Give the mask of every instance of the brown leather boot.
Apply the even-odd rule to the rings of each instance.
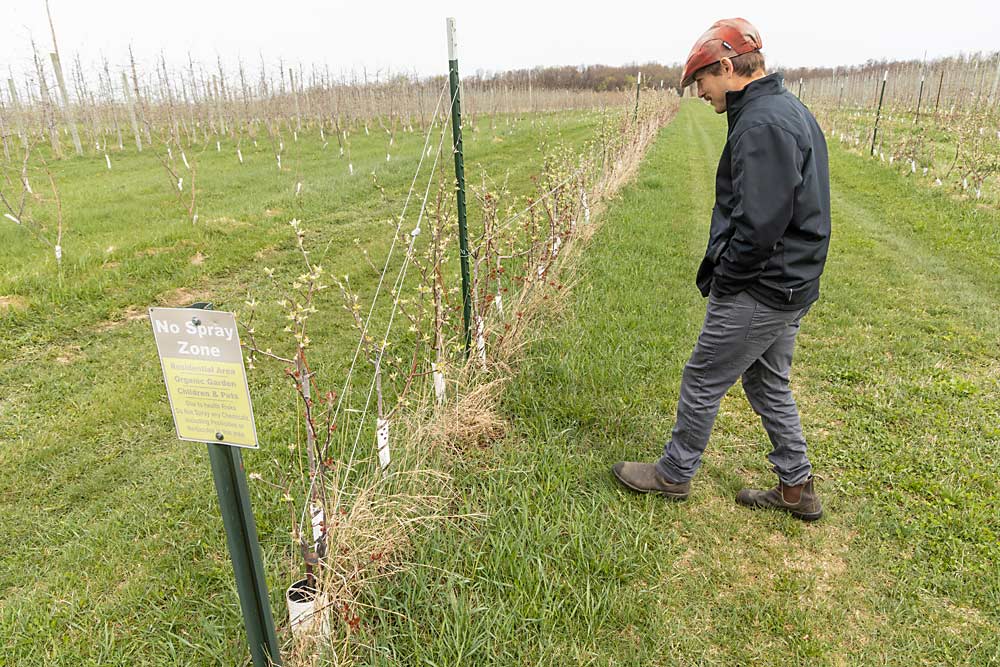
[[[815,521],[823,515],[820,499],[813,489],[813,479],[811,475],[804,484],[793,486],[787,486],[779,481],[777,486],[768,490],[742,489],[737,495],[736,500],[738,504],[753,508],[771,508],[784,511],[799,519],[806,521]]]
[[[612,471],[617,480],[631,490],[642,493],[657,493],[671,500],[685,500],[690,492],[690,481],[678,484],[667,481],[656,469],[655,464],[649,463],[625,462],[619,462],[612,467]]]

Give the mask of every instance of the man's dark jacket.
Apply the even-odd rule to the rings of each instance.
[[[709,244],[695,281],[703,295],[727,296],[746,290],[751,296],[775,309],[797,310],[819,299],[819,279],[827,257],[831,229],[828,157],[824,135],[810,111],[784,87],[780,72],[752,81],[743,90],[726,93],[729,132],[716,175],[716,202],[712,215]]]

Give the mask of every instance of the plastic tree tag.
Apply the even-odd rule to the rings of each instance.
[[[383,471],[387,469],[390,463],[389,436],[389,419],[377,418],[377,448],[380,465]]]
[[[484,323],[481,317],[477,316],[476,318],[477,322],[477,329],[476,340],[477,352],[481,362],[484,367],[486,366],[486,347],[484,335]]]
[[[322,505],[315,503],[311,503],[310,508],[312,532],[314,543],[319,543],[325,532],[325,514]]]
[[[435,394],[438,405],[444,403],[446,396],[446,388],[444,376],[437,364],[434,364],[433,374]]]

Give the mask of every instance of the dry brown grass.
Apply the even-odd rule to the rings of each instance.
[[[0,312],[3,312],[11,310],[23,310],[27,308],[28,304],[28,300],[24,297],[12,295],[6,295],[4,296],[0,296]]]
[[[452,497],[451,476],[425,465],[433,444],[428,441],[432,431],[397,434],[393,457],[406,461],[405,465],[395,465],[391,474],[371,476],[366,483],[345,493],[338,506],[336,490],[329,489],[327,507],[327,555],[318,576],[324,604],[323,611],[329,624],[329,636],[323,636],[319,630],[294,636],[289,632],[282,633],[286,639],[282,652],[285,666],[293,667],[318,667],[322,665],[353,664],[356,647],[354,635],[363,617],[376,610],[394,614],[396,610],[377,608],[363,601],[363,590],[374,582],[419,565],[407,561],[406,556],[411,539],[417,529],[440,522],[474,517],[456,515],[449,511]],[[288,565],[293,572],[298,568],[297,560]]]
[[[163,307],[184,307],[197,302],[211,301],[212,296],[208,290],[200,288],[177,288],[164,293],[158,296],[156,302]]]
[[[109,320],[99,323],[94,326],[94,331],[101,333],[112,330],[127,324],[147,317],[147,310],[141,306],[131,305],[124,309],[120,314]]]
[[[69,345],[57,350],[55,356],[53,357],[55,362],[62,365],[68,365],[73,363],[84,356],[82,352],[82,348],[78,345]]]
[[[453,454],[460,454],[468,449],[486,447],[507,433],[507,423],[498,412],[498,402],[506,382],[506,377],[499,377],[464,386],[459,382],[459,394],[452,400],[431,411],[428,419],[416,429],[417,436],[431,447],[437,449],[443,448]]]
[[[197,302],[210,301],[212,297],[208,290],[199,288],[177,288],[159,295],[156,299],[157,306],[166,307],[185,307]],[[106,332],[147,317],[148,311],[145,306],[130,305],[119,314],[94,326],[93,331],[100,333]]]

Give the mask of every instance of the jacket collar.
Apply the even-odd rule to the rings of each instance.
[[[753,100],[762,96],[780,94],[785,90],[783,83],[783,73],[776,72],[751,82],[742,89],[735,91],[726,92],[727,113],[730,129],[735,122],[737,117],[742,109]]]

